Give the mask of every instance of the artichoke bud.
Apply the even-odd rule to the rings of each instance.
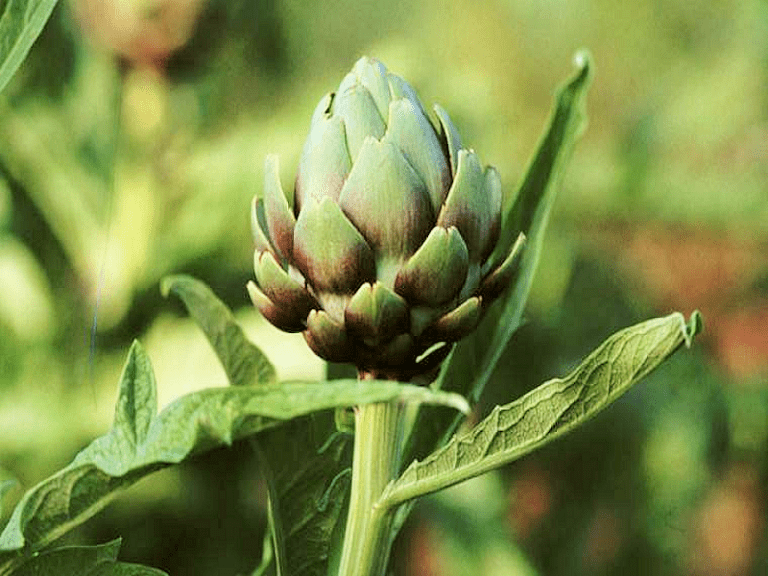
[[[361,57],[333,94],[326,95],[316,107],[297,171],[292,209],[280,184],[277,157],[266,157],[264,194],[253,203],[251,220],[256,251],[254,261],[256,281],[247,286],[254,304],[271,323],[286,331],[301,331],[312,351],[329,361],[354,363],[358,369],[379,377],[406,380],[432,372],[447,355],[452,344],[474,331],[490,304],[514,281],[523,243],[522,235],[510,250],[497,245],[501,224],[502,194],[499,176],[493,167],[483,167],[475,151],[463,147],[457,130],[443,108],[435,106],[437,125],[430,120],[411,86],[376,60]]]

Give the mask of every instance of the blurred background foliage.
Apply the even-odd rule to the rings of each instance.
[[[282,378],[322,378],[325,366],[308,353],[300,336],[283,335],[266,325],[250,307],[244,287],[253,272],[248,217],[250,198],[261,191],[263,157],[269,152],[280,154],[283,183],[291,182],[314,105],[364,53],[379,58],[414,85],[425,103],[438,102],[449,111],[467,143],[501,171],[507,192],[514,189],[546,121],[554,88],[566,77],[573,52],[586,45],[598,67],[589,99],[590,126],[577,147],[556,207],[529,309],[529,323],[516,334],[489,388],[483,408],[510,400],[552,376],[562,374],[613,330],[653,315],[701,308],[707,328],[692,352],[675,358],[589,425],[518,463],[419,504],[395,548],[394,571],[402,575],[679,575],[730,576],[768,573],[765,501],[768,475],[768,3],[764,0],[643,0],[621,4],[604,0],[385,1],[341,0],[313,3],[291,0],[63,0],[0,102],[0,477],[19,480],[3,500],[4,517],[24,490],[57,469],[109,425],[119,371],[132,338],[143,340],[156,367],[161,405],[190,390],[226,383],[212,352],[177,302],[162,301],[157,282],[165,274],[189,272],[208,282],[276,363]],[[236,445],[145,481],[68,539],[94,543],[123,535],[122,558],[154,565],[176,575],[249,573],[258,561],[265,522],[263,488],[248,448]]]

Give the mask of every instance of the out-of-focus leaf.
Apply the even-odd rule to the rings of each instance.
[[[31,250],[24,244],[12,236],[0,237],[0,323],[11,330],[22,341],[39,341],[51,336],[55,325],[55,320],[52,295],[50,285],[43,270]]]
[[[241,328],[235,321],[230,310],[203,282],[189,276],[177,275],[164,278],[161,283],[161,292],[166,298],[171,292],[181,298],[191,315],[203,331],[220,360],[232,385],[264,385],[273,384],[277,381],[276,370],[265,354],[246,337]]]
[[[0,124],[0,158],[9,175],[24,186],[24,190],[49,225],[74,269],[89,289],[96,285],[98,273],[93,270],[103,257],[103,249],[99,242],[104,233],[95,207],[97,200],[106,198],[104,183],[83,164],[73,152],[80,144],[61,121],[56,118],[49,109],[31,108],[18,109],[3,105],[0,109],[3,120]]]
[[[0,91],[2,91],[21,64],[49,18],[58,0],[8,0],[2,4],[2,14],[0,14]]]
[[[325,382],[289,382],[263,387],[244,386],[200,390],[179,399],[155,416],[155,381],[149,359],[137,341],[132,347],[122,375],[113,428],[105,435],[98,438],[76,456],[70,465],[31,489],[21,499],[0,537],[0,571],[14,565],[20,558],[40,549],[73,527],[94,515],[122,490],[154,471],[182,461],[190,455],[246,437],[275,426],[286,420],[333,408],[377,402],[436,402],[467,410],[466,400],[456,395],[389,381],[340,380]]]
[[[382,498],[382,505],[390,508],[419,496],[436,491],[506,464],[553,440],[585,422],[620,396],[683,345],[690,347],[693,338],[701,329],[700,315],[695,311],[688,324],[680,313],[646,321],[615,333],[593,352],[567,377],[550,380],[512,403],[495,408],[490,415],[467,433],[452,438],[450,442],[420,462],[414,461],[400,477],[389,486]]]
[[[481,574],[485,576],[540,576],[523,551],[509,536],[508,488],[502,480],[501,474],[489,473],[472,479],[435,494],[429,500],[429,504],[421,512],[429,523],[439,525],[440,537],[435,539],[435,555],[439,558],[438,566],[444,576],[455,576],[467,574]]]
[[[11,212],[11,192],[7,181],[2,177],[0,177],[0,230],[4,229],[7,226]]]
[[[48,575],[65,576],[89,576],[97,566],[106,563],[115,563],[120,547],[120,539],[102,545],[94,546],[76,546],[64,547],[43,552],[31,558],[25,562],[17,569],[10,572],[4,572],[0,567],[0,574],[11,574],[15,576],[44,576]]]
[[[506,205],[498,248],[499,255],[507,253],[521,231],[527,236],[520,267],[512,288],[489,312],[475,333],[456,345],[433,387],[458,392],[476,402],[493,371],[511,336],[519,325],[542,248],[543,239],[552,206],[574,144],[586,125],[585,100],[592,73],[591,58],[586,52],[579,52],[575,59],[577,70],[574,76],[557,92],[555,108],[546,131],[517,192]],[[427,413],[421,412],[411,437],[412,445],[407,453],[408,459],[419,458],[447,440],[461,421],[453,414],[431,411]]]

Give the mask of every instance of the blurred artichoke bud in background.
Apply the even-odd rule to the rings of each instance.
[[[462,147],[457,130],[442,107],[434,106],[440,129],[434,128],[411,86],[376,60],[361,58],[335,92],[325,96],[316,108],[298,168],[293,211],[282,190],[276,156],[267,156],[264,195],[255,199],[252,208],[256,281],[247,285],[253,303],[272,324],[285,331],[302,332],[311,350],[328,361],[353,363],[359,370],[382,378],[406,380],[435,368],[449,352],[452,344],[475,330],[487,306],[509,285],[521,253],[522,235],[507,254],[494,251],[500,232],[502,197],[499,175],[493,167],[483,167],[474,151]]]
[[[177,50],[187,43],[192,34],[199,15],[204,7],[206,0],[71,0],[75,17],[83,33],[102,47],[134,64],[163,63]]]

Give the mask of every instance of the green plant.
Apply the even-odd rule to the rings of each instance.
[[[95,547],[52,548],[57,537],[95,514],[121,491],[147,475],[215,447],[248,438],[261,465],[269,490],[270,528],[256,574],[384,574],[391,545],[414,500],[513,461],[585,422],[681,347],[690,345],[701,324],[697,313],[687,321],[678,313],[639,324],[613,334],[566,377],[553,379],[511,403],[497,407],[476,425],[460,429],[520,321],[538,259],[548,218],[570,151],[585,122],[584,101],[591,74],[590,57],[580,52],[575,75],[561,88],[549,126],[516,193],[503,197],[494,170],[482,171],[474,153],[461,150],[456,132],[445,113],[438,110],[443,136],[430,125],[409,85],[363,59],[354,73],[387,78],[390,96],[420,129],[386,140],[396,123],[374,128],[365,121],[374,108],[350,106],[344,125],[358,136],[357,150],[381,147],[371,136],[390,142],[387,155],[340,150],[312,131],[300,165],[295,212],[291,212],[277,179],[275,161],[269,160],[264,200],[253,205],[257,284],[249,288],[255,304],[276,326],[303,332],[310,346],[323,357],[356,364],[358,378],[310,382],[279,382],[270,360],[246,338],[229,311],[205,285],[185,275],[166,278],[161,291],[179,295],[217,353],[232,386],[191,393],[157,414],[156,385],[149,358],[137,341],[132,346],[122,374],[112,429],[78,454],[70,465],[26,492],[0,536],[0,574],[159,574],[158,570],[117,561],[118,541]],[[328,194],[329,177],[356,182],[365,193],[352,199]],[[332,118],[331,101],[326,98],[317,109],[315,124]],[[405,172],[418,180],[397,180]],[[463,165],[472,176],[461,178]]]

